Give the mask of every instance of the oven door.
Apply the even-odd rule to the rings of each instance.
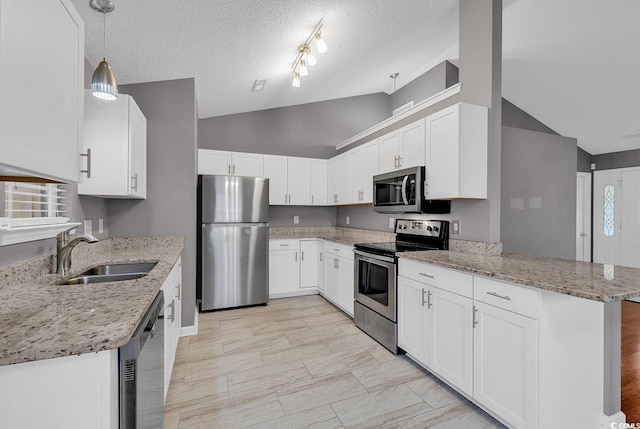
[[[354,249],[354,259],[355,279],[354,290],[355,300],[393,322],[396,322],[396,263],[395,258],[371,254]]]

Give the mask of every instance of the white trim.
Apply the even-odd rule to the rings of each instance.
[[[198,331],[198,316],[199,314],[197,310],[197,306],[196,306],[194,318],[194,325],[186,326],[181,326],[179,336],[180,337],[197,335]]]
[[[289,297],[302,296],[311,295],[315,295],[319,294],[317,287],[311,287],[304,290],[295,291],[269,294],[269,299],[276,299]]]
[[[79,226],[81,223],[72,223],[67,223],[21,227],[17,227],[4,229],[0,229],[0,246],[8,245],[32,241],[54,238],[57,234],[70,228]]]
[[[458,83],[414,105],[413,107],[387,119],[352,137],[334,146],[337,151],[355,142],[365,138],[390,126],[410,116],[436,104],[461,92],[462,83]]]

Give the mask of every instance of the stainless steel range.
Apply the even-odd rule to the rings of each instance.
[[[355,298],[354,307],[354,324],[396,355],[401,352],[397,346],[397,265],[398,253],[409,251],[440,250],[448,250],[449,232],[449,222],[438,220],[404,220],[398,219],[395,226],[396,242],[355,244],[354,257],[355,272],[354,293]]]

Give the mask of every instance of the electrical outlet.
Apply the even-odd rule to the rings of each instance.
[[[395,218],[389,218],[389,228],[391,229],[395,229]]]
[[[346,220],[345,221],[346,225],[349,225],[350,223],[350,217],[348,216],[346,216]]]
[[[460,220],[453,220],[451,223],[451,234],[460,234]]]
[[[99,219],[98,232],[100,234],[102,234],[104,230],[104,222],[102,218]]]
[[[92,235],[92,220],[84,220],[84,234]]]
[[[293,221],[294,224],[299,224],[299,216],[294,216]]]

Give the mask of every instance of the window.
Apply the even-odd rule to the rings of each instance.
[[[0,228],[4,229],[11,228],[29,226],[67,223],[70,219],[66,215],[66,192],[65,185],[45,183],[4,182],[4,213],[0,219]]]
[[[610,237],[614,236],[615,228],[615,189],[613,185],[608,185],[604,187],[603,194],[603,232],[605,236]]]

